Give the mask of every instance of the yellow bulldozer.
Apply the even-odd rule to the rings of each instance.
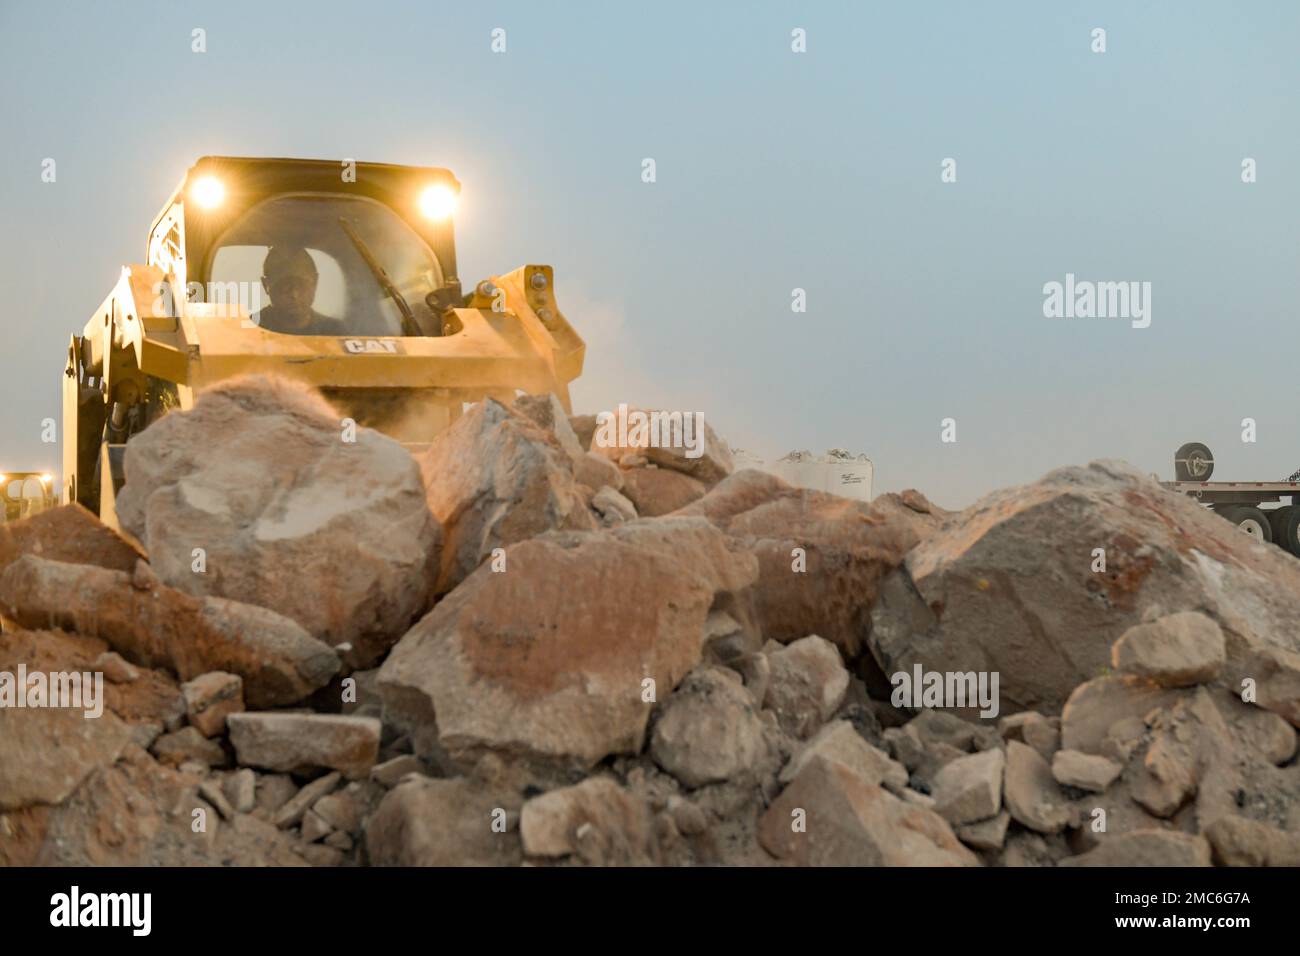
[[[521,393],[554,393],[570,412],[568,384],[581,373],[585,346],[558,308],[550,265],[528,265],[485,279],[464,294],[457,271],[452,222],[461,185],[447,169],[342,161],[205,157],[194,163],[148,232],[145,264],[124,266],[116,286],[69,346],[64,382],[62,502],[78,501],[115,526],[114,499],[123,482],[123,453],[128,440],[170,409],[189,409],[202,389],[229,377],[258,372],[288,377],[316,386],[345,416],[417,448],[458,419],[466,405],[491,397],[510,404]]]

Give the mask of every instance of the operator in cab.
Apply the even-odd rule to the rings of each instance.
[[[342,322],[318,312],[313,309],[318,281],[318,271],[310,255],[303,246],[279,245],[270,248],[264,261],[261,281],[271,303],[253,315],[252,321],[265,330],[285,334],[304,335],[341,336],[347,334]]]

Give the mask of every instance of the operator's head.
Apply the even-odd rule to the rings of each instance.
[[[312,259],[304,247],[289,245],[272,246],[264,260],[262,282],[276,311],[284,320],[307,322],[310,318],[318,281],[318,272]]]

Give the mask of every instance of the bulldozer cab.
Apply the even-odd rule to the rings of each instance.
[[[371,336],[437,336],[443,333],[442,312],[461,298],[450,218],[460,183],[443,169],[301,160],[206,157],[195,164],[152,228],[147,261],[176,278],[175,287],[184,289],[186,303],[211,305],[215,315],[240,317],[266,330],[280,334]]]
[[[78,501],[114,525],[115,494],[124,481],[127,442],[164,414],[190,408],[201,391],[228,378],[249,374],[288,377],[317,389],[345,419],[381,431],[417,452],[461,416],[466,405],[490,398],[510,404],[520,394],[553,394],[569,409],[569,383],[581,373],[586,346],[559,309],[552,267],[534,263],[489,276],[463,292],[457,270],[452,214],[461,186],[448,169],[323,160],[205,157],[194,163],[149,228],[145,263],[124,266],[113,289],[69,344],[64,372],[62,501]]]
[[[0,472],[0,523],[17,521],[53,507],[57,504],[53,484],[53,476],[47,473],[27,472]]]
[[[283,334],[327,334],[363,336],[441,335],[440,317],[429,304],[429,297],[445,286],[445,275],[435,254],[406,223],[385,206],[363,198],[296,194],[267,199],[242,214],[214,243],[206,270],[208,301],[237,299],[258,327]],[[416,332],[406,327],[403,305],[415,320]],[[385,275],[392,286],[386,288],[380,277]]]

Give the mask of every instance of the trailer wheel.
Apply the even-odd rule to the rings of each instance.
[[[1292,554],[1300,557],[1300,508],[1289,505],[1270,512],[1269,517],[1274,542],[1280,547]]]
[[[1180,447],[1175,454],[1175,478],[1179,481],[1208,481],[1213,473],[1214,461],[1210,449],[1204,444],[1197,442],[1190,442]]]
[[[1238,529],[1266,543],[1272,542],[1272,528],[1269,520],[1263,511],[1253,506],[1236,506],[1227,508],[1220,512],[1224,518],[1236,525]]]

